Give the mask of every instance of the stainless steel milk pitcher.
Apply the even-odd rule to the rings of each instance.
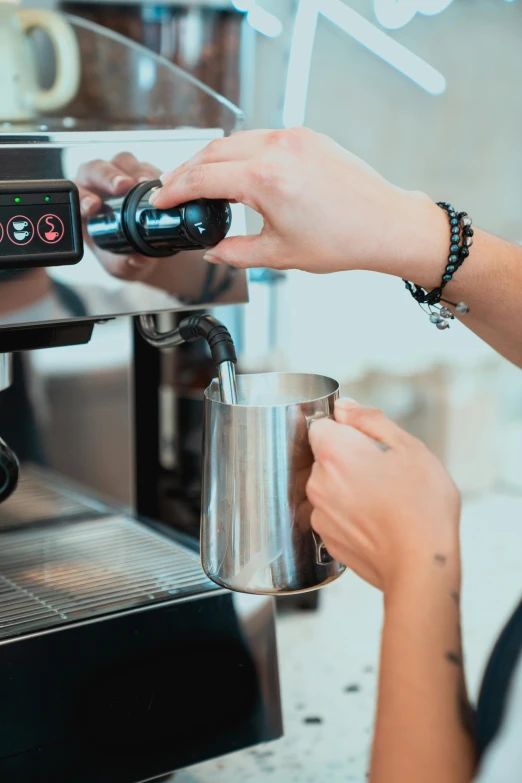
[[[306,497],[306,486],[314,461],[308,437],[309,423],[319,418],[333,416],[335,400],[339,397],[339,385],[334,379],[317,375],[271,373],[237,376],[237,405],[223,402],[219,383],[216,379],[205,392],[201,550],[203,568],[212,581],[235,591],[260,594],[292,594],[316,589],[334,580],[344,572],[345,567],[330,556],[320,538],[311,527],[311,506]]]

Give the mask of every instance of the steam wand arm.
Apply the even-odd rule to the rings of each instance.
[[[183,319],[177,329],[166,333],[159,332],[156,328],[154,316],[150,315],[139,316],[138,323],[138,329],[143,338],[150,344],[159,349],[173,347],[202,338],[206,340],[209,346],[213,360],[218,369],[220,390],[222,402],[230,404],[237,404],[237,391],[235,367],[237,360],[236,350],[231,336],[228,330],[220,321],[209,315],[194,315]]]

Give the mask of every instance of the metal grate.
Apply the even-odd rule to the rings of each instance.
[[[2,533],[0,537],[0,640],[105,614],[164,601],[179,596],[205,592],[215,588],[202,571],[198,558],[132,520],[119,516],[88,521]]]
[[[89,505],[88,501],[84,503],[72,494],[68,494],[61,488],[55,487],[51,480],[42,479],[28,471],[23,470],[16,492],[6,501],[0,505],[0,530],[12,529],[36,523],[41,524],[52,521],[71,519],[78,517],[91,517],[102,514],[95,504]]]

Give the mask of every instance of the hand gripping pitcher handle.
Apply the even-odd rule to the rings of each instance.
[[[316,550],[316,561],[318,565],[327,565],[333,562],[334,558],[329,553],[324,543],[319,535],[312,528],[311,531],[314,539]],[[334,418],[323,411],[319,411],[310,416],[305,415],[308,432],[310,429],[311,425],[315,422],[325,418]]]

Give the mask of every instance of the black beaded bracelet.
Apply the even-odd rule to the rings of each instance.
[[[457,212],[449,202],[437,202],[438,206],[447,212],[449,218],[451,234],[450,249],[447,264],[443,274],[440,286],[429,292],[423,288],[406,280],[403,280],[407,289],[420,306],[429,316],[431,322],[441,330],[449,329],[449,322],[455,318],[450,310],[439,303],[451,304],[456,310],[457,314],[464,315],[469,312],[469,308],[465,302],[453,303],[443,298],[443,291],[455,274],[469,256],[474,234],[472,227],[472,221],[466,212]]]

